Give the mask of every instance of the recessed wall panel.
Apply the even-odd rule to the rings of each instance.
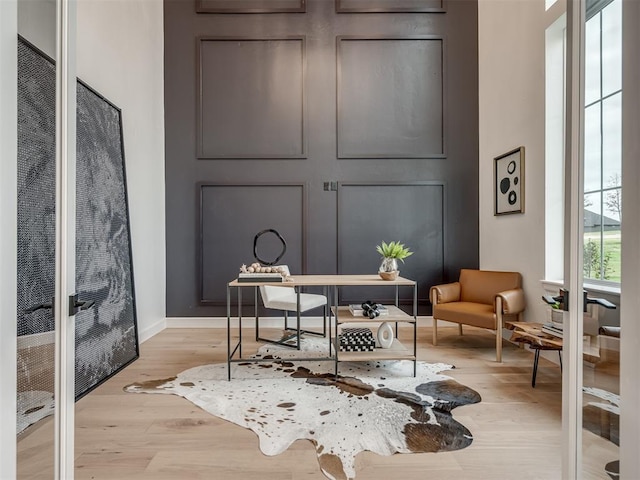
[[[443,39],[434,37],[382,38],[337,37],[337,114],[338,158],[441,158],[445,156],[444,129],[444,80]]]
[[[208,305],[226,305],[226,284],[238,276],[240,265],[254,263],[253,244],[256,234],[266,229],[276,229],[286,242],[286,252],[278,264],[287,264],[293,275],[305,272],[305,219],[306,215],[305,186],[301,184],[265,184],[245,185],[201,184],[200,189],[201,218],[200,225],[201,237],[200,253],[201,290],[200,303]],[[258,248],[259,257],[266,261],[273,261],[281,251],[281,245],[274,234],[266,234],[259,239]],[[253,295],[246,289],[245,304],[253,304]]]
[[[305,65],[305,42],[303,37],[261,39],[233,38],[203,38],[199,40],[198,137],[199,158],[208,159],[233,158],[304,158],[306,153],[305,142],[305,100],[304,87]]]
[[[445,9],[444,0],[336,0],[336,12],[341,13],[444,13]]]
[[[305,0],[196,0],[196,11],[199,13],[294,13],[305,12],[306,8],[306,4]]]
[[[399,241],[415,253],[403,262],[399,262],[400,275],[418,282],[420,303],[427,304],[429,287],[439,283],[443,280],[445,239],[444,204],[444,184],[438,183],[355,184],[343,183],[338,188],[338,271],[342,274],[376,274],[382,260],[375,248],[382,242]],[[395,293],[392,287],[383,292],[379,289],[360,287],[342,289],[341,303],[356,303],[368,300],[389,302],[393,300]],[[412,291],[401,289],[401,299],[410,300]]]

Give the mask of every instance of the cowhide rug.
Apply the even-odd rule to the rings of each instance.
[[[480,394],[439,373],[453,367],[449,365],[418,362],[416,378],[412,376],[412,363],[395,361],[363,363],[341,363],[337,381],[333,374],[333,362],[295,362],[295,356],[327,356],[328,342],[322,339],[303,338],[302,352],[271,345],[261,347],[256,356],[270,361],[259,363],[232,363],[232,381],[227,381],[227,363],[205,365],[189,369],[172,378],[132,384],[124,388],[127,392],[175,394],[185,398],[212,414],[254,431],[259,437],[261,451],[267,455],[276,455],[284,451],[297,439],[309,439],[315,446],[321,470],[329,479],[355,479],[354,461],[357,454],[365,450],[381,454],[435,452],[458,450],[469,446],[473,439],[469,430],[453,418],[452,410],[458,406],[480,402]]]

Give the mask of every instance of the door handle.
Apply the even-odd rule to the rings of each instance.
[[[69,297],[69,315],[72,316],[81,311],[86,310],[94,306],[95,302],[94,300],[86,301],[80,301],[78,298],[78,294],[74,294]],[[31,314],[39,310],[44,309],[52,309],[54,303],[52,298],[52,301],[48,303],[43,303],[32,306],[23,310],[23,314]]]
[[[587,291],[583,289],[583,311],[587,313],[587,304],[596,304],[608,309],[615,309],[618,307],[611,302],[603,298],[598,298],[588,297]],[[545,295],[541,298],[549,305],[560,304],[560,306],[564,311],[568,311],[568,296],[565,296],[566,290],[561,289],[559,295],[554,297],[554,296]]]
[[[30,314],[42,309],[52,309],[53,307],[53,297],[50,303],[43,303],[35,305],[32,306],[23,310],[24,315],[25,314]]]
[[[69,296],[69,315],[72,316],[76,314],[80,311],[86,310],[94,306],[95,301],[91,300],[87,301],[82,301],[78,299],[78,294],[74,294]]]

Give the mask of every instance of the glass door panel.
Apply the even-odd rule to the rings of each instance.
[[[56,66],[53,60],[56,48],[56,13],[54,1],[18,1],[18,38],[17,59],[18,66],[17,119],[18,126],[17,185],[17,407],[17,478],[55,478],[55,364],[56,340],[53,301],[55,294],[56,198]]]
[[[585,101],[585,125],[584,156],[585,160],[584,201],[584,236],[583,271],[584,281],[619,289],[621,278],[621,239],[622,215],[621,192],[621,150],[622,0],[607,2],[586,2],[585,61],[584,83],[588,86]],[[588,303],[583,319],[583,359],[581,395],[582,433],[581,472],[584,479],[618,478],[620,451],[620,320],[619,309],[608,308],[597,303]],[[606,293],[594,293],[590,297],[606,297]],[[619,303],[619,297],[604,298]]]
[[[68,298],[74,289],[75,245],[75,74],[72,56],[75,4],[72,0],[27,0],[17,2],[18,37],[17,54],[17,300],[17,366],[16,416],[17,432],[17,478],[73,479],[74,324]]]

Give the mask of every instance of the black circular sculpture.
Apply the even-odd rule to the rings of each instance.
[[[254,237],[253,250],[254,258],[263,265],[270,266],[277,264],[286,252],[287,245],[284,239],[277,230],[273,229],[266,229],[261,231]],[[280,254],[271,262],[266,261],[262,259],[258,256],[258,251],[257,244],[260,237],[267,233],[273,233],[280,241],[282,245],[282,250]]]

